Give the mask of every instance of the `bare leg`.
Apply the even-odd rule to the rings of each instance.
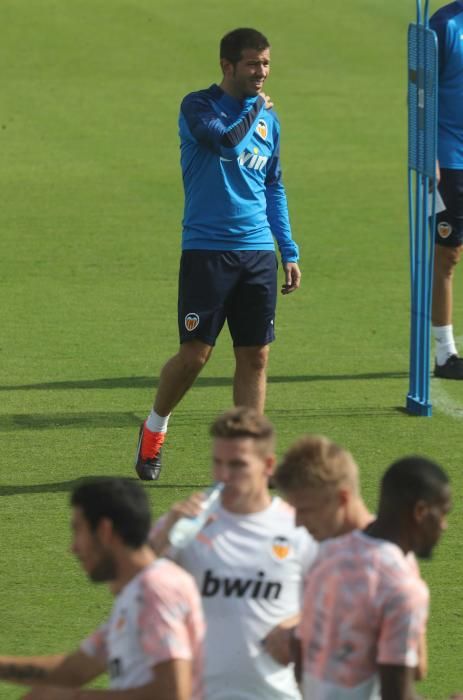
[[[178,353],[167,361],[161,371],[159,385],[154,404],[154,410],[161,416],[167,416],[177,405],[194,382],[209,358],[213,347],[197,340],[181,343]]]
[[[455,267],[460,258],[462,246],[456,247],[446,247],[439,245],[435,245],[435,254],[432,306],[432,322],[433,326],[446,326],[452,324],[453,306],[453,275]]]
[[[264,412],[266,393],[267,369],[269,350],[269,345],[263,346],[239,347],[234,347],[236,363],[234,379],[234,392],[233,396],[235,405],[241,405],[253,408],[262,413]]]

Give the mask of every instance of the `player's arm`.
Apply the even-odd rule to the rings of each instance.
[[[197,492],[185,500],[174,504],[167,514],[161,517],[156,523],[150,533],[149,542],[152,547],[158,556],[163,556],[171,546],[168,537],[170,531],[174,524],[182,517],[194,517],[201,512],[201,505],[204,499],[205,494],[201,492]]]
[[[277,662],[285,666],[295,661],[296,647],[295,631],[300,619],[300,615],[296,615],[283,621],[271,630],[262,642],[266,652]]]
[[[249,143],[253,135],[256,123],[262,111],[266,106],[266,97],[261,95],[254,99],[245,99],[243,109],[236,120],[231,124],[226,126],[219,116],[214,110],[208,99],[200,93],[194,93],[185,97],[181,105],[181,111],[190,132],[194,139],[224,157],[233,158],[239,156]]]
[[[266,188],[267,216],[271,230],[277,242],[280,253],[285,274],[285,281],[280,291],[284,294],[288,294],[300,287],[301,275],[298,263],[299,252],[298,247],[292,238],[286,194],[282,179],[279,148],[279,134],[275,133],[275,140],[274,153],[269,161],[265,184]]]
[[[396,580],[384,594],[381,605],[382,614],[380,632],[377,644],[377,661],[380,679],[382,700],[415,700],[419,698],[414,689],[414,681],[423,651],[423,640],[425,636],[429,602],[429,592],[423,581],[418,576]]]
[[[189,700],[191,696],[191,662],[184,660],[170,660],[159,664],[154,667],[155,680],[137,688],[122,690],[76,689],[51,686],[31,689],[22,700]]]
[[[82,650],[78,650],[68,655],[60,654],[45,656],[31,656],[27,657],[11,656],[0,656],[0,680],[27,685],[53,685],[77,687],[86,683],[98,676],[105,671],[105,666],[101,660],[88,656]]]
[[[419,641],[418,652],[418,665],[415,670],[415,680],[420,681],[425,679],[427,675],[428,669],[428,659],[427,644],[426,631],[423,631]]]
[[[419,700],[420,696],[415,693],[414,686],[415,669],[406,666],[384,665],[379,665],[379,672],[381,691],[381,700]]]

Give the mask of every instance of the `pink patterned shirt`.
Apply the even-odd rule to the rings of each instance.
[[[190,700],[200,700],[202,696],[202,645],[205,631],[200,598],[194,581],[189,574],[172,562],[159,558],[130,581],[116,598],[109,620],[83,642],[80,648],[88,655],[102,658],[107,665],[110,676],[110,687],[116,689],[134,688],[147,684],[155,678],[156,665],[174,659],[192,660],[193,669],[193,692]]]
[[[326,541],[307,577],[299,635],[301,640],[303,665],[303,697],[309,700],[372,700],[381,697],[377,672],[379,664],[416,667],[418,662],[418,645],[427,621],[429,593],[413,558],[405,556],[400,548],[391,542],[371,537],[358,530],[345,536]]]

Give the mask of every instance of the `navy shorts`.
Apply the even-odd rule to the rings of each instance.
[[[442,246],[455,247],[462,245],[463,241],[463,170],[455,170],[442,168],[439,186],[439,192],[445,205],[446,209],[436,215],[436,222],[435,243]]]
[[[234,346],[259,346],[268,344],[274,340],[274,325],[277,291],[277,259],[274,251],[227,251],[187,250],[182,253],[179,276],[178,321],[181,343],[196,339],[213,346],[226,320],[231,334]]]

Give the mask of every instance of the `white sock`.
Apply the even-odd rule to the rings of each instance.
[[[170,416],[170,414],[164,417],[157,414],[153,409],[150,413],[146,421],[146,427],[152,432],[167,432],[167,428]]]
[[[435,347],[436,363],[439,365],[443,365],[451,355],[458,355],[453,334],[453,325],[447,325],[445,326],[432,326],[432,331],[435,341]]]

